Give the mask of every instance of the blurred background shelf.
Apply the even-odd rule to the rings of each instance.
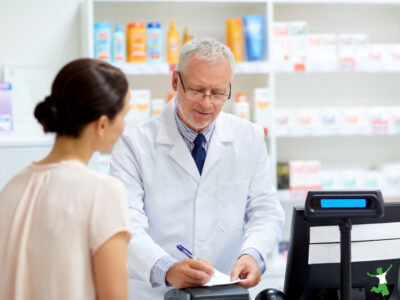
[[[54,138],[53,136],[43,137],[27,137],[5,136],[0,136],[0,147],[4,148],[11,147],[33,147],[52,146],[54,142]]]

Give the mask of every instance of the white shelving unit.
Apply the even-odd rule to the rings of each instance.
[[[249,14],[265,15],[267,28],[267,54],[271,54],[272,23],[278,21],[307,21],[310,33],[368,33],[372,43],[400,43],[400,0],[260,0],[256,1],[238,0],[177,0],[173,1],[157,0],[86,0],[83,5],[82,40],[83,52],[85,56],[93,57],[93,23],[99,21],[120,22],[124,28],[127,23],[134,21],[148,22],[153,21],[161,22],[165,37],[172,17],[176,20],[181,34],[185,25],[189,25],[196,37],[212,37],[225,42],[225,20],[234,17],[240,18]],[[378,105],[387,106],[400,105],[400,90],[397,85],[400,80],[400,71],[391,71],[379,70],[364,72],[315,71],[297,72],[280,70],[266,58],[264,62],[254,63],[245,62],[237,64],[235,78],[232,84],[232,92],[244,91],[252,101],[254,87],[268,87],[270,91],[272,109],[289,108],[362,106],[369,107]],[[298,136],[274,134],[274,127],[266,140],[273,164],[272,174],[276,174],[276,162],[281,161],[308,159],[319,159],[323,168],[375,168],[383,164],[400,162],[400,136],[396,134],[382,135],[354,135],[343,136],[335,134],[305,134]],[[139,65],[125,64],[120,67],[128,76],[132,88],[143,88],[152,90],[152,98],[165,98],[166,94],[171,91],[170,82],[171,73],[167,64],[153,65],[145,64]],[[292,205],[301,205],[299,201],[288,201],[286,192],[280,192],[281,200],[286,212],[287,224],[283,234],[283,240],[287,240],[289,235]],[[275,283],[270,287],[283,288],[283,272],[271,281]],[[232,112],[232,100],[223,107],[225,111]],[[391,201],[400,199],[391,197]]]
[[[234,17],[242,17],[248,14],[264,14],[267,21],[267,44],[271,45],[272,25],[274,21],[292,21],[303,20],[307,22],[311,33],[357,33],[364,32],[368,34],[372,43],[400,43],[400,0],[266,0],[262,1],[218,0],[201,1],[185,0],[174,1],[160,0],[156,1],[132,0],[115,1],[111,0],[86,0],[83,5],[82,15],[83,49],[85,56],[93,57],[93,22],[100,21],[121,22],[123,27],[131,21],[156,21],[161,22],[165,36],[168,29],[170,19],[175,18],[181,33],[184,25],[190,25],[195,36],[202,37],[209,36],[225,41],[225,20]],[[303,108],[307,107],[395,105],[400,105],[400,92],[397,86],[400,78],[400,72],[379,70],[374,71],[342,73],[336,70],[320,72],[316,71],[303,72],[283,71],[267,60],[260,62],[245,62],[237,64],[235,78],[232,84],[234,94],[239,91],[245,91],[251,101],[255,87],[266,87],[270,88],[272,108]],[[400,139],[397,134],[381,135],[361,135],[339,136],[335,134],[307,134],[298,136],[275,134],[273,128],[267,139],[268,146],[273,163],[273,173],[276,174],[276,162],[297,159],[320,159],[323,168],[341,166],[375,168],[382,163],[400,162],[400,156],[396,151],[400,146]],[[119,66],[128,75],[132,88],[147,88],[151,90],[153,98],[163,98],[170,90],[170,69],[168,64],[127,64]],[[223,110],[232,111],[232,102],[228,102]],[[267,54],[271,53],[270,45]]]
[[[234,17],[242,17],[247,14],[265,14],[267,22],[268,45],[271,45],[272,25],[274,21],[292,21],[303,20],[307,22],[311,33],[368,33],[372,43],[400,43],[400,1],[388,0],[349,0],[305,0],[225,1],[221,0],[205,1],[182,0],[178,1],[156,1],[130,0],[122,1],[88,0],[84,2],[83,17],[83,54],[90,57],[93,55],[93,22],[100,21],[121,22],[123,26],[132,21],[160,21],[166,34],[171,18],[175,18],[181,32],[185,24],[191,26],[194,35],[200,37],[210,36],[225,41],[225,20]],[[232,85],[234,94],[239,91],[244,91],[251,100],[255,87],[268,87],[270,91],[272,108],[295,108],[341,106],[349,106],[400,105],[400,90],[397,85],[400,80],[400,72],[379,70],[366,72],[312,71],[305,72],[283,71],[279,69],[266,59],[265,61],[256,63],[243,62],[236,65],[236,74]],[[308,159],[319,159],[323,168],[376,168],[383,164],[400,162],[400,139],[398,135],[362,135],[355,134],[344,136],[333,134],[324,135],[309,133],[297,136],[289,135],[276,135],[272,129],[270,136],[266,139],[273,164],[272,174],[276,174],[276,162],[281,161]],[[128,75],[132,88],[145,88],[151,90],[153,98],[163,98],[171,90],[169,64],[152,65],[148,64],[124,64],[120,67]],[[286,197],[281,196],[287,215],[287,220],[291,219],[291,206],[300,202],[290,202]],[[232,112],[232,102],[228,102],[223,110]],[[289,231],[288,225],[283,235],[284,240],[288,238]],[[164,14],[167,11],[173,11],[171,15]],[[271,53],[271,46],[266,52]],[[285,196],[289,193],[279,193]]]

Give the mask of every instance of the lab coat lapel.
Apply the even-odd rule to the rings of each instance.
[[[200,179],[200,175],[197,168],[193,158],[190,153],[188,148],[178,130],[176,122],[174,113],[175,105],[175,98],[168,103],[168,104],[163,112],[160,117],[160,125],[158,130],[156,142],[159,143],[173,145],[168,154],[172,159],[188,173],[189,173],[197,183]]]
[[[227,143],[230,143],[234,141],[233,133],[227,125],[226,126],[225,113],[222,111],[217,119],[215,129],[210,141],[210,144],[208,148],[203,170],[202,176],[206,176],[209,171],[211,170],[214,165],[216,165],[223,155],[223,152],[227,146]]]

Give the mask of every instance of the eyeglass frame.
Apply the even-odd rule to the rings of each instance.
[[[227,97],[225,100],[225,102],[231,98],[231,83],[229,83],[229,93],[228,95],[224,94],[206,94],[200,91],[198,91],[191,89],[190,90],[199,94],[202,94],[203,96],[202,100],[203,99],[207,96],[210,97],[210,101],[211,100],[213,96],[221,96],[223,95]],[[180,82],[182,86],[182,88],[185,94],[187,92],[182,79],[180,71],[177,71],[177,72],[179,79]],[[217,102],[216,100],[215,102]]]

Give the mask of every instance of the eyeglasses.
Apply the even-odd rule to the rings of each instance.
[[[177,72],[183,90],[187,98],[194,101],[198,101],[202,100],[207,96],[209,97],[211,102],[221,103],[226,101],[231,98],[231,82],[229,85],[229,93],[228,95],[224,94],[207,94],[197,90],[189,89],[186,90],[181,76],[180,72]]]

